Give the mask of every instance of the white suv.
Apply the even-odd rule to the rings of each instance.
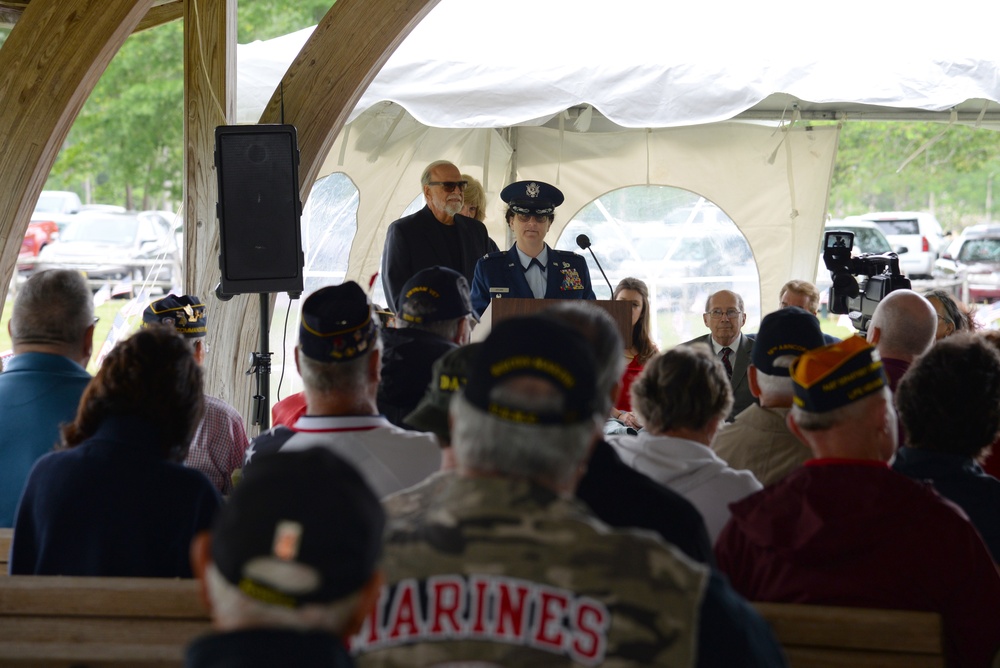
[[[908,252],[899,256],[900,268],[904,274],[911,278],[930,278],[934,269],[935,262],[944,249],[945,242],[942,227],[931,212],[896,211],[894,212],[876,212],[848,218],[844,221],[859,220],[871,222],[879,227],[894,249],[904,245]]]

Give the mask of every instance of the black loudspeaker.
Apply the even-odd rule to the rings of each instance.
[[[221,282],[216,291],[220,297],[246,293],[288,292],[293,297],[299,296],[303,289],[304,254],[302,250],[300,220],[302,207],[299,196],[297,129],[291,125],[238,125],[216,127],[215,161],[218,177],[218,194],[217,213],[220,225],[220,258]]]

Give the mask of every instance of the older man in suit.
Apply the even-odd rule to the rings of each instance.
[[[707,344],[721,361],[730,379],[734,397],[734,405],[726,421],[731,421],[743,410],[755,401],[750,389],[747,377],[747,371],[754,339],[740,331],[747,320],[743,298],[738,294],[728,290],[721,290],[709,296],[703,316],[704,323],[711,333],[688,341],[684,345],[699,343]]]

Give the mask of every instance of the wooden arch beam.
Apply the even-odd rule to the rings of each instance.
[[[306,200],[324,159],[364,91],[396,48],[422,18],[437,4],[438,0],[338,0],[324,17],[289,68],[260,119],[261,123],[281,123],[283,94],[284,122],[296,125],[300,149],[300,198]],[[225,396],[227,388],[247,387],[248,380],[244,373],[249,353],[256,349],[260,328],[259,298],[255,295],[242,295],[221,306],[220,326],[209,328],[210,342],[216,350],[227,350],[224,359],[215,359],[207,372],[207,390]],[[219,234],[217,224],[209,226],[211,237],[197,241],[200,248],[218,248]],[[218,277],[217,271],[210,281],[200,277],[196,294],[211,295]],[[244,405],[239,398],[222,396],[236,406]]]
[[[147,13],[155,0],[60,0],[56,2],[34,2],[27,6],[0,51],[0,182],[3,186],[0,190],[0,280],[7,286],[13,273],[20,245],[35,204],[75,118],[114,55]],[[0,307],[6,297],[6,289],[0,292]]]

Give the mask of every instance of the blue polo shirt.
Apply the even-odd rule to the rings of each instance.
[[[0,379],[0,527],[12,527],[18,501],[29,473],[35,462],[60,442],[59,425],[71,422],[75,417],[81,396],[91,377],[79,364],[61,355],[36,352],[18,354],[8,361]]]

